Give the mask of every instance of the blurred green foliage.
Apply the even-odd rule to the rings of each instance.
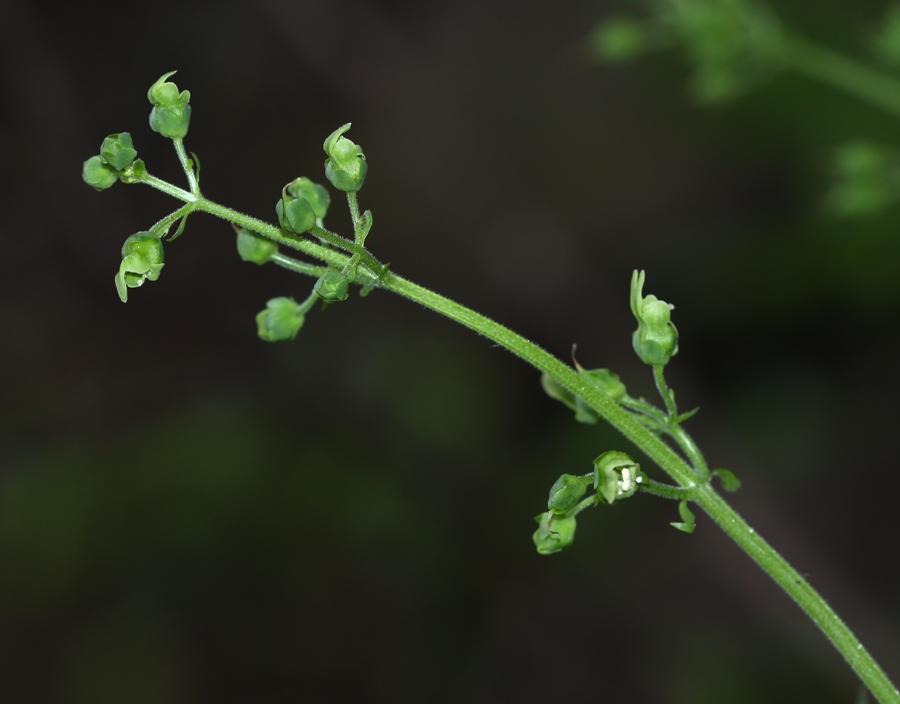
[[[315,335],[275,350],[256,339],[252,316],[271,295],[294,293],[295,281],[248,267],[234,256],[230,229],[200,218],[136,313],[110,298],[109,274],[122,239],[158,216],[158,201],[119,187],[93,200],[75,173],[98,133],[145,124],[146,106],[111,99],[109,86],[141,86],[175,64],[197,90],[190,140],[204,162],[204,190],[265,217],[286,178],[322,168],[321,153],[304,163],[305,140],[351,118],[375,170],[366,180],[367,202],[378,207],[384,254],[401,272],[491,314],[565,357],[575,341],[585,366],[613,368],[636,398],[654,391],[631,349],[627,283],[632,268],[646,268],[677,307],[682,351],[669,367],[683,407],[703,406],[691,426],[714,464],[735,468],[745,484],[734,500],[742,512],[822,587],[891,661],[900,616],[895,543],[897,346],[900,342],[900,214],[892,195],[862,218],[836,218],[823,207],[838,183],[833,154],[850,140],[863,140],[894,158],[896,118],[790,72],[750,71],[750,86],[713,110],[698,106],[683,88],[693,69],[661,52],[627,66],[597,66],[581,49],[598,15],[635,9],[582,3],[567,13],[552,4],[510,3],[383,3],[135,5],[19,3],[5,17],[0,149],[9,168],[0,185],[1,222],[0,335],[0,700],[14,702],[133,702],[546,701],[560,696],[560,679],[548,674],[548,654],[567,659],[567,700],[654,703],[851,701],[856,685],[786,600],[700,518],[692,537],[669,528],[671,505],[640,499],[589,514],[576,551],[541,561],[527,538],[535,505],[557,475],[590,472],[590,459],[620,441],[601,426],[577,426],[566,409],[547,401],[529,370],[448,325],[377,294],[324,315]],[[776,7],[782,25],[854,57],[881,34],[885,2],[826,4],[804,0]],[[86,42],[74,26],[103,26],[113,16],[154,50],[111,56],[107,42]],[[155,173],[178,169],[156,135],[135,127],[133,144]],[[366,58],[338,62],[336,35],[359,25]],[[443,177],[423,179],[415,165],[441,160]],[[863,455],[866,471],[848,482],[848,462]]]

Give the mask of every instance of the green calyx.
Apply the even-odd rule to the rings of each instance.
[[[352,282],[351,278],[345,274],[336,270],[330,269],[319,278],[314,285],[313,291],[326,303],[332,303],[347,300],[349,293],[349,287]]]
[[[331,201],[330,195],[325,187],[312,181],[306,177],[300,177],[288,184],[285,188],[286,193],[293,198],[305,200],[310,206],[320,224],[325,217]]]
[[[327,179],[339,190],[347,192],[360,191],[367,173],[367,163],[361,147],[341,135],[350,129],[351,123],[347,123],[336,130],[325,140],[323,147],[328,157],[325,162],[325,171]]]
[[[132,183],[140,179],[145,170],[143,162],[136,159],[137,153],[133,146],[132,139],[129,133],[123,132],[107,136],[102,143],[100,153],[86,160],[83,165],[82,178],[89,185],[99,191],[109,188],[119,180],[128,183]]]
[[[641,360],[650,365],[665,365],[678,351],[678,332],[670,319],[673,306],[650,295],[643,297],[642,292],[645,279],[645,272],[635,270],[631,281],[631,309],[638,323],[638,328],[633,335],[633,346],[636,353]]]
[[[280,227],[293,233],[300,234],[308,231],[317,225],[317,216],[313,205],[303,197],[292,195],[289,189],[293,182],[282,189],[282,197],[276,204],[276,212]]]
[[[533,533],[533,541],[539,554],[547,555],[559,552],[573,543],[577,523],[574,515],[570,516],[552,515],[548,513],[543,513],[535,518],[539,528]]]
[[[286,297],[279,297],[268,300],[266,309],[257,314],[256,318],[258,335],[262,340],[271,342],[291,340],[295,338],[302,327],[305,320],[303,307],[292,298]]]
[[[105,138],[101,146],[100,157],[115,170],[120,171],[131,165],[137,155],[136,151],[133,147],[133,143],[130,134],[126,132],[116,134],[112,134]]]
[[[127,302],[127,289],[141,287],[146,280],[153,281],[157,280],[163,267],[163,248],[162,241],[157,237],[149,232],[139,232],[129,237],[124,244],[122,250],[122,260],[119,271],[114,279],[120,298],[123,302]]]
[[[186,90],[179,92],[176,85],[166,80],[177,72],[173,71],[165,74],[156,81],[148,91],[148,98],[153,107],[150,114],[149,122],[152,129],[167,138],[180,139],[186,136],[191,116],[190,93]]]
[[[267,263],[278,250],[278,244],[244,228],[236,227],[237,237],[236,245],[240,257],[243,261],[250,262],[260,265]]]
[[[627,454],[619,451],[609,451],[602,454],[594,460],[594,487],[602,498],[609,504],[632,496],[637,490],[643,478],[639,465]]]
[[[551,488],[548,501],[548,509],[554,514],[561,514],[573,509],[585,494],[593,478],[592,475],[581,477],[569,474],[562,474]]]
[[[117,182],[119,178],[117,171],[111,166],[105,162],[101,156],[97,155],[85,161],[83,165],[82,177],[85,182],[96,190],[101,191],[109,188]]]

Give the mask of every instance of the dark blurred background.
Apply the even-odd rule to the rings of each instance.
[[[667,369],[682,408],[702,407],[689,426],[713,465],[729,467],[745,481],[734,506],[820,589],[896,679],[900,678],[900,571],[897,564],[897,395],[900,391],[900,209],[848,221],[823,209],[832,148],[847,137],[895,140],[897,118],[797,77],[782,74],[736,102],[709,109],[691,101],[680,57],[668,52],[623,67],[597,65],[585,40],[598,21],[629,6],[611,0],[571,2],[375,0],[68,4],[6,0],[0,4],[0,214],[0,702],[128,704],[339,702],[621,702],[669,704],[851,702],[856,678],[804,616],[704,515],[691,537],[671,529],[677,506],[645,496],[582,516],[575,547],[551,558],[536,555],[530,533],[558,474],[588,472],[596,454],[630,446],[607,428],[577,425],[567,410],[544,396],[535,371],[475,335],[390,294],[378,292],[311,314],[296,341],[269,345],[256,338],[254,316],[273,295],[306,296],[312,280],[239,261],[229,225],[199,213],[166,252],[166,270],[122,305],[112,284],[122,242],[178,206],[152,189],[120,184],[100,194],[81,183],[80,167],[108,133],[128,130],[152,174],[183,183],[171,145],[148,128],[147,87],[166,70],[192,94],[193,117],[186,145],[201,158],[203,192],[217,201],[270,220],[283,183],[302,174],[322,181],[323,138],[347,120],[371,167],[360,202],[376,216],[369,244],[395,271],[500,320],[566,359],[574,342],[582,365],[617,370],[633,395],[654,396],[651,375],[632,354],[628,285],[634,267],[648,270],[648,292],[675,303],[682,351]],[[786,23],[815,40],[854,54],[885,8],[883,2],[825,3],[802,0],[778,8]],[[346,212],[337,198],[327,222],[346,234]]]

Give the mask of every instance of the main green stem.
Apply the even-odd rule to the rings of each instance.
[[[810,584],[741,518],[707,481],[700,481],[696,473],[675,451],[597,388],[587,383],[577,372],[539,346],[487,317],[395,274],[368,271],[364,274],[379,287],[396,293],[463,325],[506,349],[540,371],[545,372],[574,394],[633,443],[683,488],[692,490],[693,500],[766,572],[788,593],[825,634],[881,704],[900,704],[900,693],[857,638]],[[259,220],[173,186],[148,174],[143,178],[144,182],[202,210],[325,262],[339,270],[351,259],[344,254],[299,237]]]
[[[453,301],[393,274],[385,276],[382,286],[456,321],[495,342],[541,371],[548,373],[582,400],[646,454],[681,486],[695,489],[694,501],[765,571],[786,591],[819,627],[882,704],[900,704],[900,693],[857,638],[817,592],[775,549],[759,536],[707,482],[698,484],[696,474],[685,462],[657,437],[609,399],[602,391],[586,383],[577,372],[540,347],[492,320]]]

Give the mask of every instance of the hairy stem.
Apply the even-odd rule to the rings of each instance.
[[[181,138],[173,138],[173,142],[177,155],[188,181],[191,193],[199,197],[200,195],[199,184],[193,166],[188,157]]]
[[[694,469],[669,446],[599,389],[587,383],[577,371],[529,340],[479,313],[391,272],[371,271],[366,274],[378,287],[392,291],[465,326],[506,349],[540,371],[547,373],[613,426],[670,476],[678,486],[664,491],[674,498],[683,490],[766,572],[787,592],[822,631],[881,704],[900,704],[900,693],[856,637],[811,585],[741,518],[707,481],[700,481]],[[146,175],[144,182],[216,216],[250,230],[279,243],[326,262],[339,270],[351,260],[347,255],[295,236],[260,220],[225,207]],[[276,263],[306,274],[307,265],[284,258]]]

